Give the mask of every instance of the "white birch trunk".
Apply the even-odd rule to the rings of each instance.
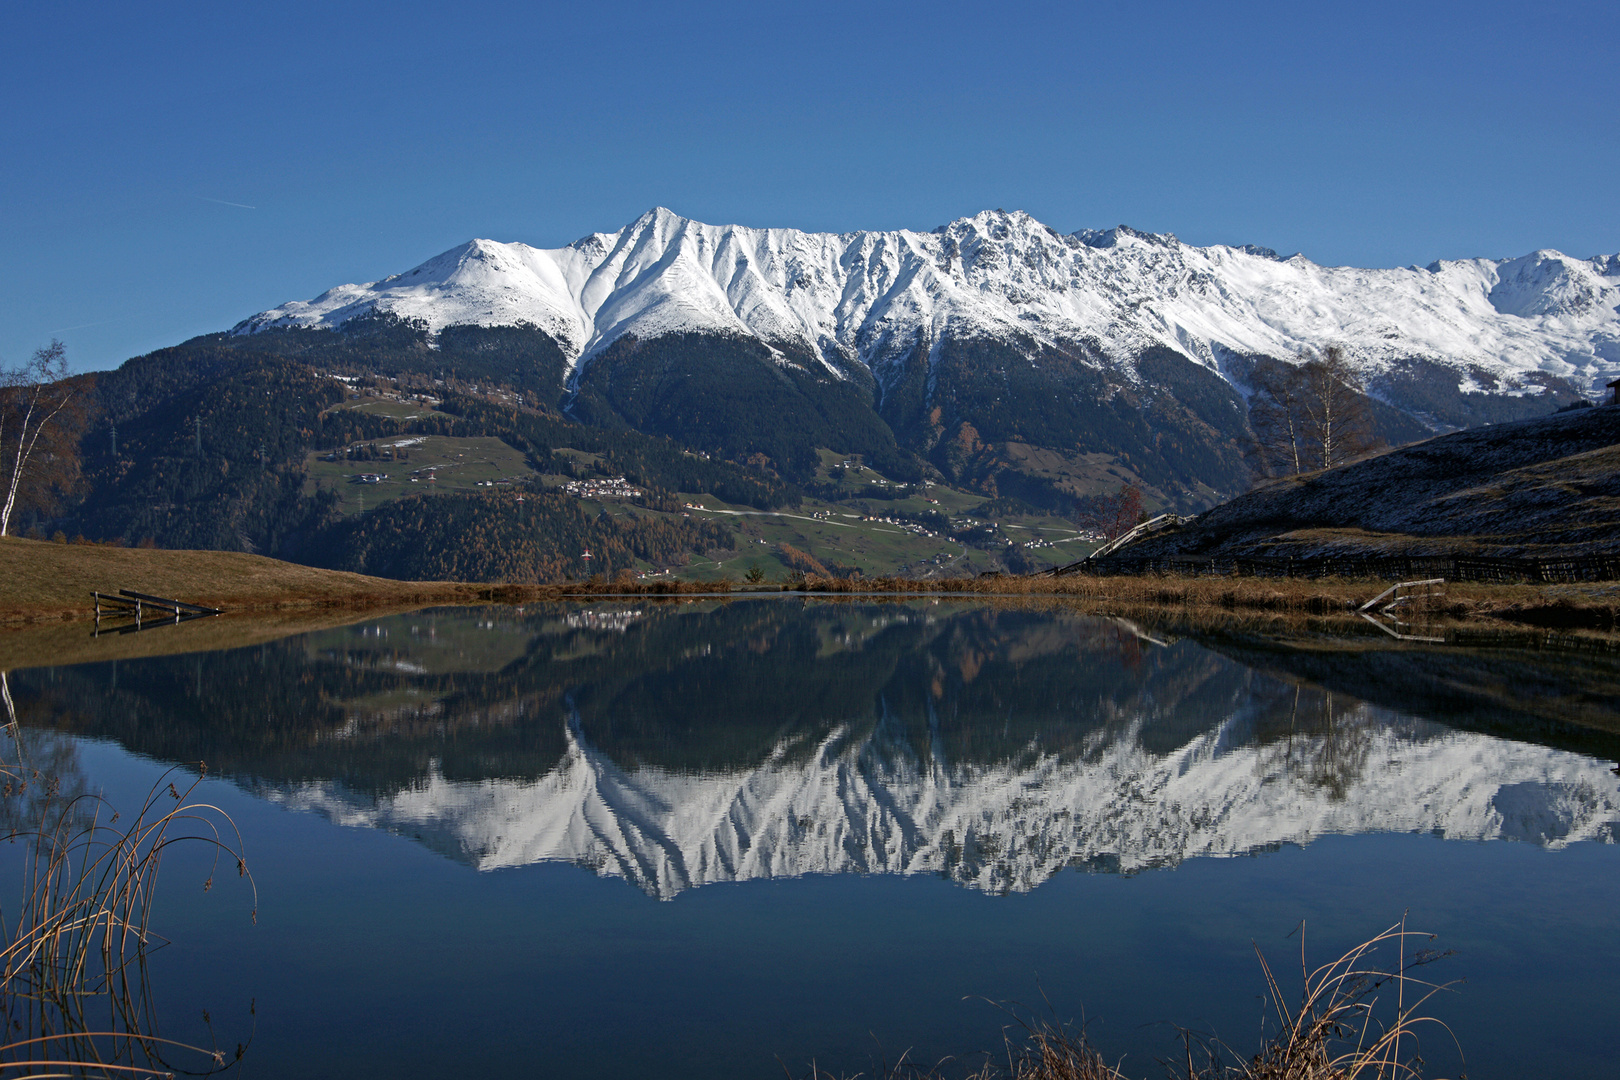
[[[28,406],[22,417],[17,435],[17,448],[7,484],[7,490],[4,504],[0,511],[0,536],[8,535],[9,523],[30,446],[27,439],[28,425],[37,402],[37,391],[34,398],[30,399]]]
[[[39,418],[30,434],[29,424],[38,406],[43,387],[36,386],[19,425],[16,455],[8,481],[5,502],[0,511],[0,537],[8,535],[9,522],[27,463],[44,428],[67,406],[73,395],[69,393],[46,415]]]

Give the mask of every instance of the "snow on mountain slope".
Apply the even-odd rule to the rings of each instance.
[[[437,770],[406,790],[376,798],[361,797],[332,780],[264,790],[269,799],[350,825],[412,834],[448,856],[485,870],[562,860],[625,879],[661,899],[705,883],[826,873],[946,874],[963,885],[991,892],[1028,891],[1067,865],[1098,861],[1127,872],[1201,856],[1236,855],[1334,834],[1408,831],[1465,840],[1514,839],[1558,848],[1579,840],[1620,840],[1620,783],[1598,761],[1571,753],[1464,732],[1418,733],[1386,711],[1362,705],[1343,719],[1338,744],[1307,735],[1270,745],[1241,745],[1238,715],[1168,755],[1146,752],[1132,729],[1092,748],[1080,759],[1035,751],[997,765],[954,766],[873,737],[852,743],[844,729],[833,731],[806,760],[785,745],[757,768],[727,773],[679,773],[651,766],[624,770],[570,729],[565,757],[541,779],[446,780]]]
[[[1371,373],[1405,357],[1476,366],[1508,378],[1536,371],[1571,378],[1594,391],[1620,370],[1620,255],[1582,261],[1548,250],[1509,260],[1474,259],[1398,269],[1333,268],[1252,248],[1198,247],[1125,228],[1061,235],[1026,214],[987,211],[927,233],[902,231],[834,234],[705,225],[659,208],[616,232],[595,234],[555,251],[475,239],[400,275],[363,285],[342,285],[310,301],[286,304],[239,323],[239,334],[275,327],[332,327],[373,310],[421,320],[433,331],[449,325],[535,325],[559,340],[579,368],[591,355],[626,333],[645,338],[686,330],[744,334],[813,351],[834,371],[854,360],[880,371],[884,359],[917,339],[981,335],[1045,345],[1095,341],[1111,359],[1127,362],[1145,348],[1162,344],[1217,370],[1226,352],[1292,358],[1302,349],[1341,343]]]
[[[437,256],[405,273],[364,285],[341,285],[307,302],[291,302],[239,325],[237,331],[282,327],[340,326],[349,319],[376,311],[424,321],[435,331],[449,325],[501,326],[532,323],[564,343],[584,340],[586,319],[574,303],[567,281],[550,253],[520,245],[474,240]]]

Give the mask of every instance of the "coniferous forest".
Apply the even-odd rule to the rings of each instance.
[[[553,451],[561,446],[598,456],[602,468],[625,476],[667,510],[673,490],[712,495],[732,503],[771,509],[798,501],[798,488],[769,472],[688,451],[669,440],[622,428],[595,428],[567,419],[548,406],[495,405],[476,395],[448,367],[436,390],[443,407],[408,420],[336,408],[348,394],[334,372],[411,372],[409,349],[382,347],[379,330],[345,346],[337,334],[288,334],[245,339],[214,335],[133,360],[97,379],[90,419],[81,446],[82,480],[67,508],[49,517],[36,510],[19,516],[21,534],[75,536],[130,545],[250,551],[317,565],[408,579],[544,581],[629,567],[635,559],[668,564],[684,554],[732,548],[731,531],[717,524],[636,514],[588,517],[574,499],[533,489],[515,496],[418,496],[399,499],[353,521],[342,516],[337,492],[307,484],[307,456],[376,439],[414,435],[499,438],[522,451],[539,470],[573,467]],[[416,374],[430,380],[437,368],[420,361]],[[402,362],[372,364],[379,355]]]

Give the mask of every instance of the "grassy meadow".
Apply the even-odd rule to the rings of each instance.
[[[0,622],[38,622],[90,617],[95,609],[91,592],[113,593],[127,589],[233,611],[265,611],[330,607],[358,608],[464,602],[491,599],[495,586],[441,582],[404,582],[309,567],[240,552],[178,551],[48,542],[10,537],[0,539],[0,560],[7,570],[0,592]]]

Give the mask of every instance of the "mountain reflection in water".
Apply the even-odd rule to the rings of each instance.
[[[1126,873],[1202,855],[1236,855],[1348,832],[1424,832],[1457,840],[1511,839],[1552,846],[1620,836],[1620,783],[1603,761],[1569,750],[1436,724],[1238,662],[1191,641],[1149,642],[1117,620],[966,605],[824,603],[766,600],[701,605],[422,612],[231,652],[18,673],[14,678],[29,722],[115,740],[162,760],[207,760],[272,800],[352,825],[390,829],[483,870],[559,859],[627,880],[660,899],[709,882],[838,873],[936,874],[989,893],[1030,890],[1065,866]]]

